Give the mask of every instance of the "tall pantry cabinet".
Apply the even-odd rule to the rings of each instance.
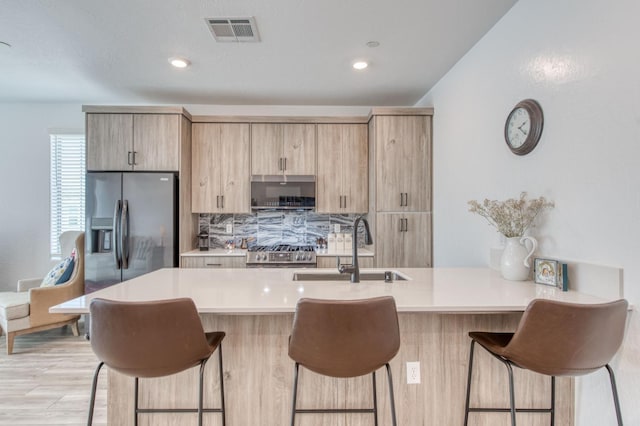
[[[431,199],[432,155],[431,127],[433,110],[429,108],[373,108],[369,124],[370,165],[370,221],[375,228],[376,267],[432,267],[432,234]]]

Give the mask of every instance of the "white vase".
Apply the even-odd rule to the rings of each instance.
[[[537,247],[537,242],[534,237],[526,236],[518,237],[506,238],[506,244],[502,255],[500,264],[502,277],[508,280],[514,280],[519,281],[529,279],[530,275],[530,264],[529,260],[533,254]],[[531,244],[531,250],[527,249],[525,242],[528,240]]]

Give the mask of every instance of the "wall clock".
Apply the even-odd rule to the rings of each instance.
[[[513,109],[508,116],[505,125],[504,134],[506,142],[508,146],[515,155],[525,155],[532,151],[536,146],[540,138],[542,132],[544,119],[542,110],[538,102],[532,99],[527,99],[518,103]]]

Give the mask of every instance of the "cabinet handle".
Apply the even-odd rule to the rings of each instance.
[[[408,206],[408,193],[405,193],[405,206]]]
[[[408,232],[408,219],[404,218],[406,219],[402,219],[404,220],[404,232]]]
[[[128,157],[127,161],[128,165],[133,165],[132,160],[132,151],[128,151]]]
[[[220,206],[220,196],[218,196],[220,195],[216,196],[216,207],[219,208]]]
[[[134,167],[136,164],[137,166],[136,157],[137,152],[135,151],[133,151],[133,163]]]
[[[279,171],[282,171],[283,169],[282,162],[282,158],[279,158]]]
[[[399,232],[403,232],[403,220],[402,217],[399,221]]]
[[[220,263],[205,263],[205,266],[212,267],[220,267],[223,265]]]
[[[286,172],[287,166],[287,158],[285,158],[287,157],[283,158],[283,170],[285,170]]]
[[[222,194],[221,199],[221,206],[224,210],[224,197]]]
[[[346,210],[347,206],[347,197],[345,194],[344,199],[344,207]]]
[[[402,208],[403,204],[403,193],[400,193],[400,205]]]

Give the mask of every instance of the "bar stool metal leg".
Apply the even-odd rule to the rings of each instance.
[[[470,398],[471,384],[472,372],[474,356],[474,351],[475,341],[471,339],[470,348],[470,352],[469,361],[467,382],[466,397],[465,407],[464,426],[468,426],[468,420],[470,408]]]
[[[623,426],[623,424],[620,405],[614,373],[611,367],[607,363],[605,366],[609,374],[612,390],[615,408],[618,426]]]
[[[551,376],[551,404],[550,413],[551,417],[550,424],[552,426],[556,425],[555,424],[555,376]]]
[[[198,402],[198,407],[197,411],[198,415],[198,426],[202,426],[203,416],[203,381],[204,371],[206,360],[200,362],[199,379]]]
[[[139,378],[135,376],[134,385],[134,426],[138,426],[139,400],[138,398],[139,394]]]
[[[377,402],[376,381],[376,377],[375,370],[372,374],[372,378],[373,400],[373,404],[374,424],[376,426],[378,426],[378,419]]]
[[[219,368],[220,384],[221,402],[221,406],[222,426],[226,426],[226,413],[224,395],[224,373],[223,369],[222,350],[222,344],[221,342],[218,348]]]
[[[297,395],[298,378],[299,368],[299,363],[296,362],[295,365],[294,375],[293,396],[292,408],[291,417],[291,426],[295,426],[296,403]]]
[[[512,426],[516,426],[516,413],[515,402],[514,387],[513,372],[511,364],[507,361],[504,361],[508,371],[509,379],[510,404],[510,409],[512,422]]]
[[[90,404],[88,418],[87,426],[92,426],[93,415],[94,411],[95,400],[99,373],[101,369],[105,362],[100,362],[95,370],[92,385],[90,400]]]
[[[392,420],[392,424],[393,426],[397,426],[397,425],[394,396],[393,387],[392,375],[389,363],[386,363],[386,368],[387,372],[389,389],[391,409]]]

